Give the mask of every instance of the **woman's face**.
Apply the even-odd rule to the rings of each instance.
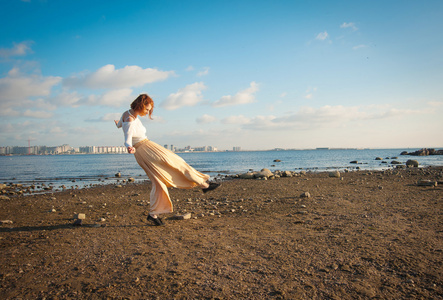
[[[153,105],[149,104],[148,105],[143,108],[145,109],[141,109],[143,110],[138,113],[142,116],[146,116],[152,108],[152,106]]]

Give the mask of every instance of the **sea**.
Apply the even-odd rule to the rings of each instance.
[[[434,166],[443,166],[443,156],[439,155],[431,156],[416,156],[400,155],[402,151],[413,152],[420,149],[406,149],[325,149],[303,150],[245,151],[235,152],[202,152],[176,153],[189,164],[202,173],[210,175],[212,179],[220,179],[230,175],[269,168],[271,171],[280,170],[317,172],[333,170],[384,170],[396,167],[391,163],[395,160],[404,164],[408,159],[417,159],[421,167]],[[44,155],[0,156],[0,183],[16,183],[36,186],[37,191],[49,186],[56,190],[64,188],[71,189],[81,188],[98,185],[119,183],[131,177],[138,181],[149,180],[143,170],[137,164],[132,154],[78,154],[76,155]],[[121,177],[115,177],[117,173],[121,173]],[[376,160],[377,156],[384,160]]]

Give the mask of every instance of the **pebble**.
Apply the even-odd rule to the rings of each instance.
[[[309,192],[305,192],[301,194],[300,197],[305,198],[310,198],[311,196]]]
[[[184,220],[191,219],[191,215],[192,217],[191,213],[185,213],[187,214],[179,215],[175,216],[174,219],[179,220]]]
[[[9,220],[0,220],[0,224],[13,224],[13,221]]]
[[[434,186],[434,187],[438,185],[437,182],[429,180],[421,180],[416,184],[419,186]]]
[[[86,219],[86,217],[84,213],[79,213],[75,215],[74,214],[74,219],[82,220]]]

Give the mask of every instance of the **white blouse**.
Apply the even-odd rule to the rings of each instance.
[[[118,128],[122,128],[124,132],[125,141],[124,145],[127,147],[131,147],[137,143],[145,139],[147,139],[146,133],[146,129],[138,118],[135,118],[135,120],[130,122],[124,122],[122,118],[124,117],[122,116],[117,125]],[[129,111],[128,111],[131,116],[133,116]]]

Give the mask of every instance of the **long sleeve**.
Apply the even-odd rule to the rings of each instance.
[[[124,136],[125,140],[124,145],[127,147],[132,147],[132,139],[134,132],[134,123],[136,122],[122,122],[122,128],[124,132]]]

